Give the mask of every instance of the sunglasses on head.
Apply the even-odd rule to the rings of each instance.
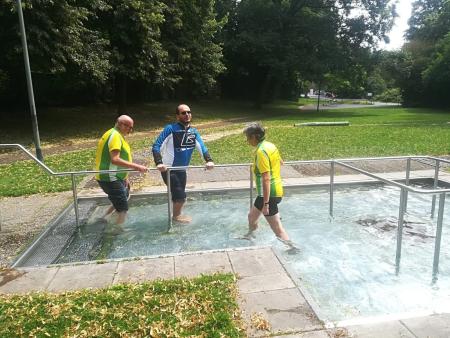
[[[192,114],[191,111],[182,111],[184,112],[179,112],[179,115],[183,115]]]

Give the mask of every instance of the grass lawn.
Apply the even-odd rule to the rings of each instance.
[[[26,295],[0,296],[0,337],[30,336],[37,337],[191,337],[244,337],[245,335],[236,300],[236,285],[234,276],[230,274],[216,274],[192,279],[179,279],[147,283],[118,285],[98,290],[85,290],[60,294],[37,293]]]
[[[220,104],[200,103],[193,104],[194,118],[197,123],[225,118],[242,117],[262,121],[267,128],[267,139],[276,144],[285,160],[320,159],[356,157],[406,155],[450,155],[450,111],[413,108],[379,107],[325,110],[319,111],[299,111],[297,102],[280,102],[267,106],[262,110],[253,110],[250,104],[225,102]],[[30,194],[71,190],[70,178],[54,178],[47,175],[36,165],[29,161],[22,161],[7,165],[0,165],[0,196],[17,196]],[[206,142],[216,164],[234,163],[246,163],[250,161],[252,149],[246,144],[243,134],[225,136],[215,141]],[[55,171],[84,170],[93,168],[94,148],[46,157],[46,164]],[[80,125],[74,124],[55,132],[49,139],[59,143],[68,134],[72,142],[84,137],[95,141],[100,135],[92,136],[111,127],[111,116],[104,118],[101,126],[80,118]],[[142,118],[142,129],[153,120],[152,128],[161,127],[173,118],[173,113],[162,115],[157,119],[151,114],[176,104],[158,105],[149,105],[148,111],[137,111],[137,121]],[[294,127],[295,123],[311,121],[349,121],[351,126],[303,127]],[[149,148],[153,141],[150,137],[131,142],[133,151]],[[235,125],[201,131],[203,135],[231,129],[242,129],[243,123]],[[192,164],[201,164],[201,159],[195,154]],[[54,122],[56,126],[63,123],[62,119]],[[96,120],[101,119],[103,112]]]

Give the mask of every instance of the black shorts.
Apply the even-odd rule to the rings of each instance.
[[[98,181],[98,182],[103,191],[107,194],[109,199],[113,205],[117,212],[128,211],[128,207],[129,187],[124,180],[117,180],[112,182]]]
[[[186,180],[187,178],[186,171],[182,170],[170,170],[170,182],[172,198],[172,202],[178,202],[185,201],[186,197],[185,189],[186,185]],[[161,173],[161,175],[166,185],[167,185],[167,171]]]
[[[281,202],[282,198],[280,197],[270,197],[269,200],[269,214],[264,216],[271,216],[275,215],[279,212],[278,208],[278,204]],[[263,207],[263,197],[259,196],[255,199],[254,205],[258,210],[262,211]]]

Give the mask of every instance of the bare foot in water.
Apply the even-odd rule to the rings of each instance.
[[[192,220],[193,219],[189,216],[185,215],[180,215],[176,217],[173,217],[173,221],[176,222],[186,224],[190,223]]]

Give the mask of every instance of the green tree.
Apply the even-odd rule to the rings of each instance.
[[[222,48],[216,37],[220,33],[227,17],[217,20],[213,0],[164,0],[167,7],[165,14],[166,20],[162,28],[162,35],[161,40],[164,47],[168,52],[168,63],[174,66],[175,70],[173,78],[164,85],[179,97],[200,97],[208,94],[215,84],[217,76],[224,71]]]
[[[403,80],[401,88],[404,101],[406,105],[445,106],[449,106],[449,101],[447,95],[449,81],[450,65],[448,61],[448,46],[449,42],[448,35],[450,32],[450,0],[419,0],[414,2],[413,7],[413,14],[409,22],[410,27],[407,33],[408,40],[404,47],[404,51],[408,56],[403,67],[409,71]]]
[[[331,71],[343,71],[359,57],[359,53],[384,36],[392,24],[393,13],[388,1],[370,1],[292,0],[279,1],[271,0],[234,1],[235,6],[231,6],[229,22],[226,27],[225,54],[228,71],[223,82],[224,86],[233,94],[240,93],[254,98],[257,106],[264,102],[280,96],[280,87],[289,92],[296,92],[288,89],[302,82],[293,79],[293,74],[301,78],[320,82],[324,81],[325,74]],[[352,9],[355,5],[361,7],[358,16]]]
[[[100,0],[95,0],[87,2],[66,0],[56,1],[29,1],[23,1],[23,7],[31,64],[34,80],[38,83],[44,79],[48,82],[54,81],[71,69],[76,69],[75,82],[78,78],[93,83],[102,83],[106,81],[110,68],[107,49],[108,41],[100,36],[98,32],[88,27],[87,23],[93,16],[92,9],[100,4]],[[25,93],[23,58],[18,23],[16,1],[10,0],[4,0],[0,5],[0,20],[2,27],[0,31],[0,41],[4,52],[0,54],[0,69],[7,81],[6,96],[10,97],[13,101]],[[37,99],[46,101],[39,94],[39,84]]]
[[[168,54],[160,40],[161,33],[160,29],[164,19],[164,11],[166,7],[162,2],[155,0],[112,0],[103,2],[96,10],[96,29],[101,32],[102,36],[109,41],[110,49],[111,78],[118,106],[118,113],[126,112],[128,93],[129,80],[139,80],[156,85],[163,84],[172,70],[167,61]]]

